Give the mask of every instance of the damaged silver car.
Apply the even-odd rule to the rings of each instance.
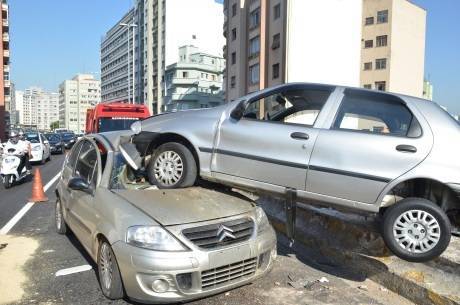
[[[383,215],[382,233],[388,247],[399,257],[413,261],[425,261],[440,255],[449,244],[451,229],[460,233],[460,163],[459,124],[435,103],[414,97],[341,86],[297,83],[282,85],[247,95],[236,101],[211,109],[183,111],[158,115],[132,125],[135,135],[132,140],[145,161],[150,182],[164,189],[192,186],[199,178],[260,192],[268,192],[283,196],[290,191],[300,201],[368,213],[378,213]]]
[[[223,188],[214,189],[194,188],[174,190],[161,190],[149,184],[139,171],[135,171],[127,164],[136,164],[131,157],[124,158],[118,149],[123,136],[118,132],[85,136],[75,144],[66,159],[56,191],[55,221],[57,232],[63,234],[70,229],[97,264],[101,289],[106,298],[117,299],[126,296],[133,300],[150,303],[163,303],[180,302],[216,294],[251,282],[267,273],[271,268],[276,255],[276,236],[264,212],[247,198]]]

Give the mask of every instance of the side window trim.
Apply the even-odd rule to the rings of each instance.
[[[73,168],[71,167],[69,163],[70,163],[72,155],[73,154],[69,153],[69,158],[68,158],[66,163],[66,167],[70,168],[72,170],[71,175],[73,178],[74,176],[74,174],[76,163],[78,159],[82,146],[82,145],[84,141],[80,141],[82,142],[78,142],[75,144],[73,145],[76,145],[75,149],[78,149],[78,152],[76,152],[75,164],[73,164]]]
[[[396,96],[379,92],[371,93],[363,91],[363,94],[368,94],[369,96],[376,95],[382,96],[386,95],[392,98],[387,101],[403,106],[411,115],[411,120],[408,127],[408,130],[405,135],[379,133],[363,130],[349,129],[337,127],[336,124],[339,116],[342,112],[346,98],[354,92],[359,92],[359,89],[344,88],[343,92],[341,94],[341,98],[339,106],[336,108],[336,112],[332,121],[329,127],[330,130],[359,133],[366,134],[391,137],[404,138],[415,139],[419,138],[423,136],[423,129],[416,116],[404,100]],[[415,137],[409,137],[408,135],[412,126],[415,122],[419,125],[421,132],[419,136]]]

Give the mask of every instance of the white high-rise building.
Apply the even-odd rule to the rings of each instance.
[[[84,133],[86,125],[86,117],[87,109],[93,107],[101,101],[101,92],[100,81],[95,79],[93,75],[87,74],[79,74],[70,80],[65,80],[59,87],[59,117],[60,127],[73,131],[76,133]]]
[[[129,12],[113,27],[109,30],[101,43],[101,68],[103,95],[103,101],[126,100],[129,82],[129,92],[135,92],[135,102],[148,105],[152,113],[158,113],[164,110],[165,82],[165,71],[166,67],[176,62],[177,49],[184,45],[193,45],[199,48],[202,52],[222,57],[225,40],[222,34],[222,27],[224,19],[223,10],[223,5],[213,0],[136,0],[133,13]],[[134,57],[135,72],[134,89],[132,78],[132,69],[128,70],[128,51],[131,65],[133,42],[135,46],[135,53]],[[127,28],[120,28],[120,23],[136,24],[134,41],[131,29],[128,33]]]
[[[59,120],[59,102],[58,93],[48,92],[44,91],[42,88],[36,87],[31,87],[23,91],[17,90],[14,97],[13,111],[17,113],[18,117],[18,124],[26,126],[35,127],[41,130],[50,130],[50,124]]]

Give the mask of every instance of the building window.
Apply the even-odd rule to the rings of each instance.
[[[366,40],[365,43],[365,48],[372,48],[373,46],[373,40]]]
[[[387,59],[385,58],[381,59],[376,59],[376,70],[381,70],[386,69],[387,63]]]
[[[377,14],[377,23],[387,23],[388,21],[388,10],[384,10],[382,11],[378,11]]]
[[[365,84],[363,87],[366,89],[372,89],[372,84]]]
[[[370,25],[374,24],[374,17],[367,17],[365,20],[365,25]]]
[[[249,67],[249,81],[251,85],[259,83],[260,69],[258,62],[257,64],[253,65]]]
[[[258,55],[260,51],[260,38],[258,35],[250,40],[249,47],[249,56],[250,58],[254,57]]]
[[[236,40],[237,32],[236,28],[233,28],[232,31],[232,41]]]
[[[377,36],[376,41],[376,46],[378,47],[382,47],[387,46],[388,41],[386,40],[388,40],[387,35],[382,35],[384,36]]]
[[[280,34],[278,33],[273,36],[272,49],[278,49],[280,46]]]
[[[236,16],[237,12],[237,4],[236,3],[232,5],[232,17]]]
[[[379,82],[375,82],[375,88],[380,91],[386,91],[386,83],[385,81],[381,81]]]
[[[233,52],[231,55],[231,63],[232,65],[236,64],[236,52]]]
[[[365,63],[364,64],[364,69],[365,71],[370,70],[372,70],[372,62],[367,62]]]
[[[188,78],[188,72],[182,72],[182,77],[184,78]]]
[[[231,88],[235,88],[236,82],[236,77],[235,76],[231,76],[231,83],[230,84]]]
[[[277,63],[272,66],[272,73],[273,79],[278,79],[279,77],[279,71],[280,67],[279,63]]]
[[[281,14],[281,8],[279,3],[275,5],[274,8],[274,20],[278,20],[276,19],[280,18]]]
[[[260,22],[260,8],[258,8],[256,9],[250,13],[249,20],[249,29],[252,29],[258,27]]]

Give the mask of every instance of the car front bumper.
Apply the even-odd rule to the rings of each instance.
[[[272,227],[256,237],[242,243],[211,251],[195,250],[184,252],[166,252],[154,251],[135,247],[121,241],[117,242],[112,245],[119,267],[127,295],[135,301],[154,304],[182,302],[217,294],[249,283],[269,272],[276,256],[276,237]],[[153,282],[159,279],[167,282],[168,290],[162,293],[154,291],[151,287]],[[208,284],[207,288],[202,288],[202,280],[205,276]]]
[[[63,150],[63,146],[61,145],[51,145],[50,147],[50,151],[51,153],[62,152]]]

